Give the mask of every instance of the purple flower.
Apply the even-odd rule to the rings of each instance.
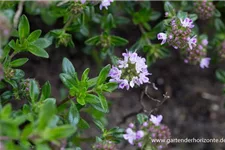
[[[196,46],[197,40],[195,35],[194,37],[190,38],[189,36],[188,39],[188,44],[190,49],[194,48],[191,46]]]
[[[108,76],[114,78],[115,79],[119,79],[121,77],[122,71],[118,69],[118,68],[113,66],[111,70],[110,71]]]
[[[119,63],[118,67],[121,68],[127,68],[128,66],[128,62],[126,60],[122,61],[124,60],[119,60],[118,63]]]
[[[184,20],[180,19],[181,25],[186,28],[186,27],[193,28],[194,27],[192,19],[186,18]]]
[[[207,39],[203,39],[205,40],[202,40],[202,44],[205,46],[209,45],[208,44],[208,40]]]
[[[136,140],[136,134],[131,128],[127,128],[126,130],[126,134],[123,135],[124,139],[127,140],[128,140],[128,142],[132,145],[133,145],[135,140]]]
[[[142,143],[140,141],[138,144],[139,149],[140,148],[142,147]]]
[[[147,83],[149,82],[149,78],[145,76],[147,75],[143,73],[142,73],[140,74],[139,75],[139,80],[140,84]]]
[[[129,84],[127,80],[125,79],[123,80],[121,80],[119,86],[120,90],[121,89],[127,88],[125,89],[129,90]]]
[[[144,138],[144,132],[141,130],[140,130],[136,132],[136,140],[140,140],[143,136]]]
[[[144,122],[143,125],[145,127],[147,127],[148,126],[148,122]]]
[[[208,68],[211,58],[205,57],[207,58],[202,58],[200,63],[200,67],[203,68],[201,69]]]
[[[159,33],[157,36],[158,40],[162,40],[161,45],[165,44],[167,39],[167,35],[164,33]]]
[[[149,81],[148,75],[150,75],[150,73],[148,72],[145,58],[140,57],[136,52],[131,52],[127,51],[127,52],[122,54],[124,58],[122,59],[124,60],[119,60],[117,66],[113,66],[110,71],[108,76],[111,77],[110,82],[116,82],[119,84],[119,88],[122,89],[126,88],[127,90],[131,87],[132,88],[136,85],[140,86],[141,84],[148,83]]]
[[[140,83],[138,77],[133,77],[131,81],[130,82],[130,86],[133,88],[136,83],[139,87]]]
[[[81,2],[83,5],[86,1],[87,0],[81,0]]]
[[[101,11],[104,6],[107,10],[109,5],[110,7],[110,3],[114,1],[112,0],[102,0],[102,1],[99,7]]]
[[[150,121],[157,126],[159,126],[160,122],[162,121],[163,117],[162,115],[158,115],[158,116],[151,115]]]
[[[132,123],[130,123],[129,126],[129,128],[134,128],[134,124]]]

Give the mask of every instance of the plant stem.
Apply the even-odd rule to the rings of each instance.
[[[145,33],[146,35],[146,32],[144,28],[141,24],[139,24],[139,28],[145,39],[149,46],[150,44],[151,46],[151,42],[148,37],[146,37]]]
[[[70,16],[69,20],[67,21],[63,28],[63,29],[65,32],[68,27],[72,22],[74,18],[74,16]]]
[[[13,27],[16,28],[18,24],[19,20],[19,18],[21,15],[23,10],[24,0],[21,0],[19,3],[18,8],[13,19]]]
[[[71,97],[69,96],[67,97],[61,101],[57,104],[57,107],[59,107],[64,104],[68,101],[75,98],[75,96]]]

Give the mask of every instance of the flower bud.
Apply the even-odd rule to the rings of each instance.
[[[214,13],[215,7],[213,3],[214,2],[210,2],[206,0],[202,0],[204,1],[196,1],[194,4],[195,8],[194,6],[194,10],[200,19],[205,20],[212,18]]]

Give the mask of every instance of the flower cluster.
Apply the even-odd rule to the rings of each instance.
[[[220,58],[224,59],[225,57],[225,40],[224,40],[221,45],[218,52],[220,57]]]
[[[124,134],[124,139],[129,141],[128,142],[132,145],[136,145],[140,148],[147,146],[145,145],[150,145],[156,148],[157,149],[162,149],[166,148],[168,143],[164,142],[165,143],[153,143],[148,139],[168,139],[172,136],[171,135],[169,128],[165,125],[161,124],[162,118],[163,118],[162,115],[157,116],[151,115],[151,118],[147,121],[142,124],[140,128],[137,132],[133,123],[130,124],[128,129],[126,130],[126,134]]]
[[[198,40],[201,42],[198,42],[196,46],[193,49],[187,48],[186,53],[186,57],[184,61],[185,63],[196,64],[200,64],[200,67],[203,68],[208,68],[209,64],[210,58],[206,57],[207,55],[207,49],[206,49],[208,44],[208,40],[206,39],[202,39],[204,40]]]
[[[145,131],[139,130],[135,132],[134,130],[135,130],[134,124],[132,123],[128,126],[130,127],[126,129],[126,134],[123,135],[124,139],[128,141],[131,145],[138,144],[138,147],[142,147],[142,143],[140,142],[139,141],[143,138],[145,133],[143,132]]]
[[[96,143],[93,147],[94,150],[117,150],[117,148],[115,144],[116,143],[114,143],[111,141],[106,140],[104,141],[103,141]]]
[[[0,43],[0,48],[2,43],[3,45],[3,42],[9,38],[11,30],[11,25],[8,18],[6,18],[6,16],[0,13],[0,40],[1,38]]]
[[[162,40],[161,44],[167,43],[172,46],[176,49],[180,48],[181,49],[185,48],[186,47],[190,47],[191,49],[195,46],[197,41],[196,36],[192,36],[192,28],[194,27],[192,19],[188,18],[182,19],[174,18],[170,23],[170,24],[168,27],[167,33],[159,33],[157,36],[158,40]]]
[[[102,0],[102,1],[99,7],[101,11],[104,6],[106,10],[107,8],[108,10],[108,6],[110,6],[110,5],[113,1],[114,0]]]
[[[213,16],[215,8],[214,4],[212,4],[214,3],[206,0],[201,0],[203,1],[196,1],[194,4],[194,10],[200,19],[205,20],[209,19]]]
[[[119,88],[122,89],[126,88],[128,91],[130,87],[132,88],[136,85],[140,86],[142,84],[147,83],[149,82],[149,78],[147,76],[151,74],[148,72],[145,58],[138,56],[136,52],[130,52],[126,51],[128,52],[122,54],[124,58],[123,60],[119,60],[117,66],[113,66],[110,71],[108,76],[111,77],[110,81],[119,83]]]

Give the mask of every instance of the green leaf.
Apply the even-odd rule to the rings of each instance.
[[[36,30],[34,31],[29,35],[27,39],[29,43],[30,42],[33,42],[37,40],[40,36],[42,31],[40,30]]]
[[[14,40],[11,40],[8,45],[13,49],[13,50],[18,51],[19,48],[17,46]]]
[[[25,75],[24,71],[20,69],[15,69],[15,71],[14,69],[15,73],[12,79],[19,80],[17,79],[22,79]]]
[[[31,80],[30,83],[30,92],[29,90],[31,100],[34,102],[38,100],[39,94],[40,93],[38,85],[36,81],[35,80]]]
[[[10,138],[18,138],[20,133],[19,130],[18,126],[12,122],[8,120],[0,120],[1,132],[3,132],[3,136],[4,135]]]
[[[216,76],[219,81],[223,83],[225,83],[225,71],[224,70],[220,70],[220,69],[216,71]]]
[[[67,58],[63,58],[62,67],[63,72],[65,73],[73,76],[76,72],[75,73],[75,69],[73,65]]]
[[[56,140],[70,137],[72,135],[75,133],[76,129],[74,126],[68,125],[63,125],[58,127],[57,127],[49,129],[48,127],[48,129],[44,131],[43,138],[49,140]]]
[[[170,14],[172,15],[170,16],[175,16],[176,15],[174,7],[172,6],[170,2],[169,3],[168,1],[164,3],[164,10]]]
[[[190,14],[188,15],[190,19],[192,19],[193,22],[197,20],[198,18],[197,14]]]
[[[104,86],[104,89],[102,90],[109,92],[111,92],[117,89],[118,87],[118,83],[114,82],[108,82],[110,83],[106,83]]]
[[[51,93],[51,84],[48,82],[47,82],[43,85],[42,90],[40,101],[42,101],[50,97]]]
[[[49,125],[51,122],[51,121],[55,114],[56,110],[56,106],[55,104],[56,100],[53,98],[49,98],[45,100],[40,110],[39,116],[38,119],[38,130],[40,130],[40,131],[44,129],[49,126]]]
[[[215,26],[217,31],[225,31],[225,26],[221,19],[217,18],[215,20]]]
[[[86,69],[85,70],[82,75],[81,80],[82,81],[87,81],[88,80],[88,76],[90,69],[88,68]]]
[[[11,91],[4,91],[6,92],[2,93],[0,98],[4,100],[8,100],[12,98],[13,94]]]
[[[69,89],[70,89],[76,86],[77,84],[76,80],[69,75],[65,73],[61,73],[60,76],[60,78],[64,85]]]
[[[36,149],[39,150],[51,150],[51,149],[47,143],[46,144],[42,143],[43,144],[36,144]]]
[[[86,103],[85,102],[85,98],[83,97],[77,97],[77,102],[81,105],[85,105]]]
[[[85,44],[88,45],[92,46],[93,45],[97,45],[100,41],[100,36],[96,36],[92,37],[85,41]]]
[[[72,126],[76,126],[78,123],[80,119],[79,111],[78,110],[75,104],[73,104],[75,103],[71,101],[71,105],[69,110],[68,119],[70,123]]]
[[[37,47],[44,49],[50,46],[52,43],[49,39],[45,38],[39,38],[39,40],[38,38],[35,42],[31,43]]]
[[[93,78],[89,80],[88,81],[88,88],[93,87],[95,85],[96,85],[98,78],[99,77],[94,77],[96,78]]]
[[[78,124],[78,127],[81,129],[86,129],[90,128],[90,126],[84,119],[80,118],[80,120]]]
[[[111,28],[115,28],[116,26],[114,19],[112,14],[108,14],[107,19],[106,17],[106,22],[104,23],[104,27],[102,27],[106,30],[110,30]]]
[[[18,28],[19,36],[20,40],[24,39],[25,38],[29,35],[30,31],[30,27],[29,22],[26,16],[24,14],[20,19],[19,25]]]
[[[122,46],[127,44],[128,42],[129,41],[125,39],[117,36],[111,36],[111,44],[115,46]]]
[[[178,18],[184,20],[186,18],[187,18],[188,15],[187,12],[179,11],[177,15]]]
[[[13,61],[10,63],[11,67],[18,67],[23,65],[30,59],[26,58],[20,58],[18,59],[17,59]]]
[[[91,94],[87,94],[87,96],[85,98],[85,102],[93,104],[96,104],[100,102],[99,98],[95,95]]]
[[[109,70],[110,72],[111,67],[112,66],[108,65],[104,67],[99,74],[97,81],[97,85],[100,85],[104,83],[108,76]]]
[[[108,103],[106,99],[103,94],[99,93],[98,92],[98,96],[102,107],[105,112],[108,113],[109,112],[108,107]]]
[[[49,56],[47,52],[43,49],[34,45],[29,45],[28,47],[28,51],[37,56],[45,58],[49,58]]]
[[[102,122],[98,120],[93,120],[94,122],[101,131],[104,131],[104,127],[105,128]]]
[[[138,122],[141,124],[142,124],[146,121],[148,120],[148,116],[144,114],[138,114],[137,117]]]
[[[12,111],[12,107],[11,104],[8,104],[6,105],[1,109],[0,114],[0,118],[3,120],[8,118],[9,117],[10,117]]]
[[[215,9],[214,12],[214,16],[217,17],[221,17],[221,14],[219,10],[217,9]]]

